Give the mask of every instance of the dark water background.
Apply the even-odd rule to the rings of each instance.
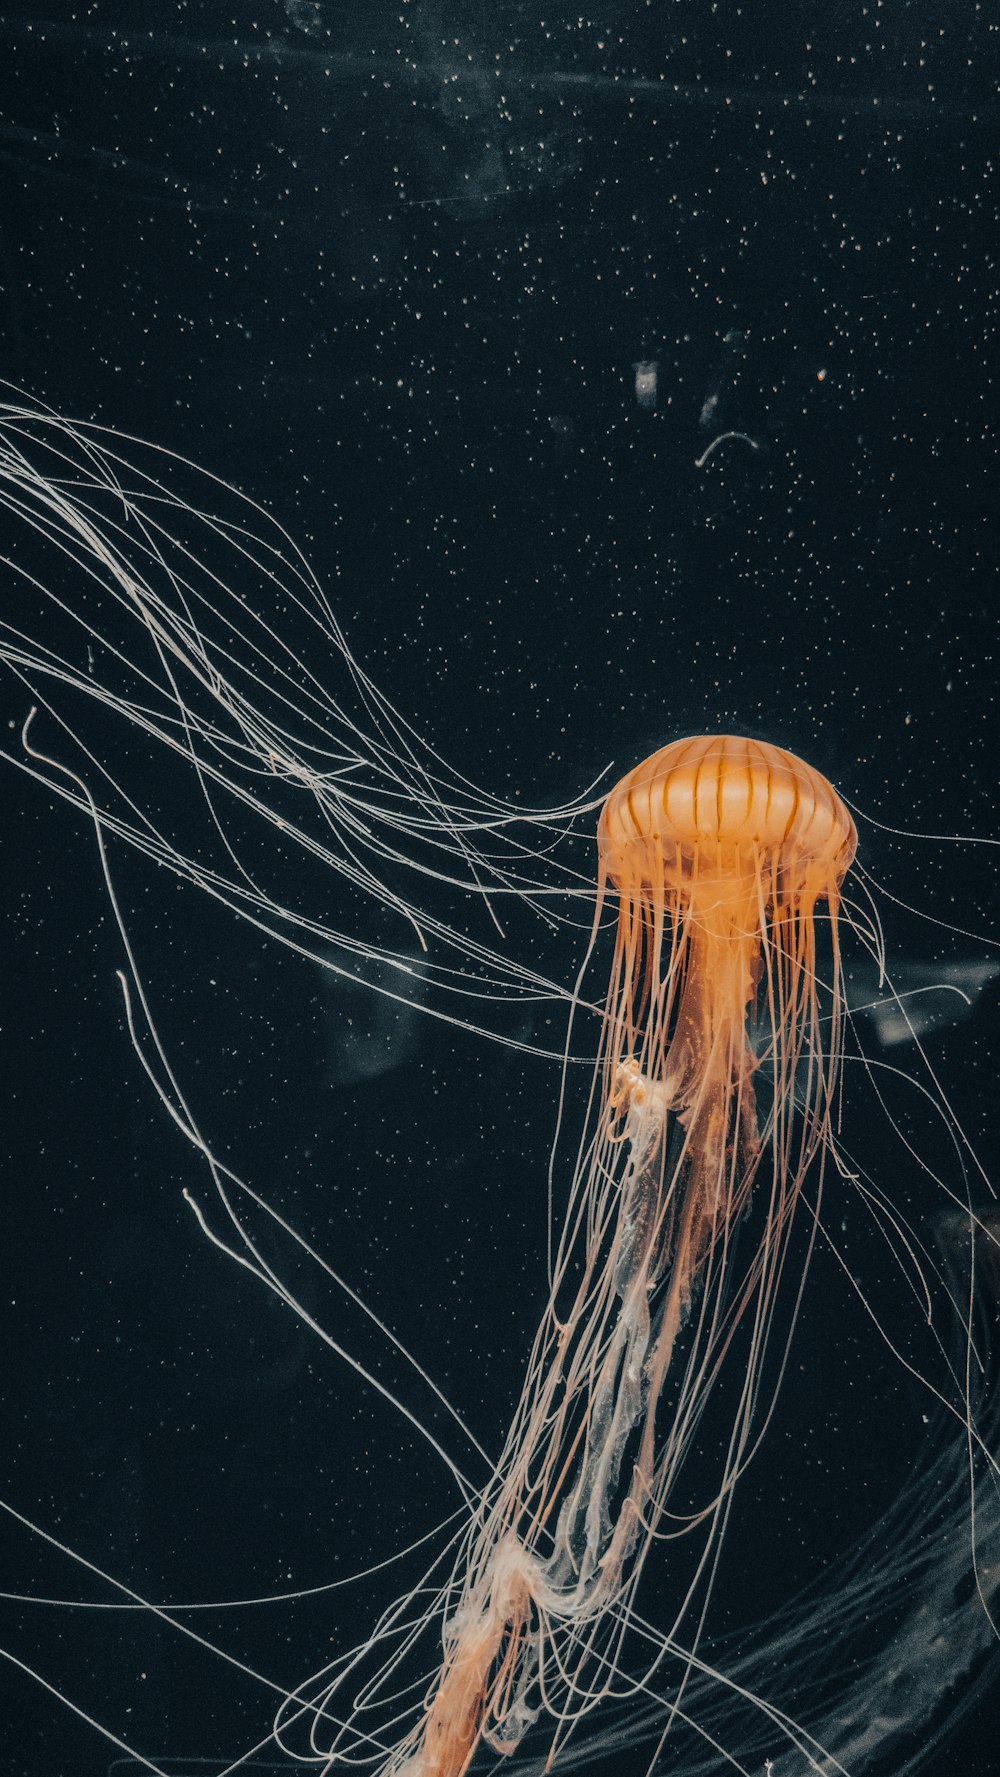
[[[747,731],[798,750],[878,820],[922,833],[996,833],[997,389],[997,32],[985,6],[873,5],[540,7],[234,0],[234,4],[23,8],[0,25],[0,372],[59,411],[100,421],[184,452],[268,505],[312,556],[359,660],[441,752],[498,795],[556,802],[682,732]],[[301,1327],[201,1240],[180,1195],[202,1178],[141,1076],[125,1034],[114,972],[121,960],[91,837],[77,819],[11,771],[4,780],[2,1496],[79,1552],[153,1598],[214,1599],[311,1586],[389,1551],[448,1503],[434,1461]],[[553,1067],[353,998],[121,852],[115,873],[168,1048],[210,1138],[305,1230],[405,1337],[491,1448],[503,1435],[544,1294],[544,1185],[558,1075]],[[788,1388],[787,1416],[748,1484],[719,1606],[721,1630],[752,1618],[859,1536],[919,1460],[923,1403],[820,1267]],[[6,1604],[1,1644],[151,1757],[203,1757],[208,1772],[266,1733],[268,1711],[250,1687],[148,1623]],[[896,840],[868,828],[866,864],[894,894],[964,928],[960,937],[886,907],[890,951],[916,983],[993,956],[995,868],[987,848]],[[8,1667],[0,1723],[4,1777],[104,1777],[115,1751],[36,1683]],[[364,1591],[349,1604],[279,1607],[201,1625],[290,1685],[372,1617]],[[928,1049],[964,1126],[987,1154],[995,1115],[996,991],[988,982],[966,1019],[937,1022]],[[919,1223],[934,1205],[869,1102],[849,1084],[852,1142]],[[109,1595],[10,1524],[2,1530],[7,1589],[63,1598]],[[934,1771],[997,1777],[996,1697],[982,1694]],[[893,1281],[857,1221],[858,1272],[891,1321]],[[331,1294],[311,1303],[364,1358],[380,1351]],[[565,936],[547,962],[570,982],[580,953]],[[23,721],[24,693],[6,683],[3,721]],[[557,1043],[559,1011],[527,1034]]]

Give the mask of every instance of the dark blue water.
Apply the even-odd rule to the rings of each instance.
[[[944,27],[932,7],[628,5],[588,16],[543,7],[241,4],[23,9],[0,25],[0,373],[36,399],[187,455],[266,505],[309,554],[358,660],[439,752],[498,797],[554,804],[684,732],[749,732],[800,752],[876,821],[961,843],[895,837],[861,822],[864,864],[903,906],[881,902],[890,955],[909,988],[961,984],[921,1007],[928,1062],[988,1170],[995,1153],[995,864],[986,840],[996,831],[997,357],[996,34],[972,7]],[[430,1450],[288,1312],[202,1238],[181,1191],[205,1191],[204,1168],[167,1119],[129,1044],[115,972],[123,962],[91,831],[51,795],[7,769],[4,806],[2,1497],[35,1525],[148,1599],[192,1602],[299,1592],[386,1557],[458,1503]],[[488,1450],[502,1441],[544,1296],[545,1189],[559,1068],[344,988],[119,846],[114,875],[166,1047],[209,1139],[357,1286],[449,1394]],[[845,1182],[831,1178],[823,1211],[846,1260],[820,1245],[777,1420],[738,1498],[710,1629],[729,1662],[754,1653],[781,1706],[837,1728],[849,1777],[916,1771],[996,1777],[994,1657],[974,1615],[926,1578],[840,1628],[803,1678],[751,1628],[810,1581],[829,1600],[851,1550],[901,1498],[942,1552],[959,1536],[945,1496],[963,1464],[919,1487],[948,1439],[919,1380],[934,1364],[897,1263]],[[108,1585],[10,1518],[3,1526],[5,1590],[0,1646],[39,1675],[5,1671],[0,1768],[11,1777],[99,1777],[132,1763],[62,1698],[171,1773],[216,1772],[266,1738],[274,1706],[259,1684],[139,1611],[126,1618],[39,1599],[108,1603]],[[345,1593],[183,1619],[286,1689],[363,1634],[392,1594],[391,1577]],[[919,1158],[963,1191],[963,1161],[919,1090],[887,1086],[906,1150],[856,1068],[848,1074],[844,1141],[927,1240],[944,1201]],[[407,1388],[358,1314],[285,1251],[291,1287],[357,1359]],[[584,943],[515,909],[504,941],[518,958],[571,985]],[[864,1052],[913,1076],[921,1067],[912,1036],[860,1011]],[[747,1771],[792,1773],[735,1709],[717,1718]],[[373,947],[397,941],[390,921],[331,893],[331,909]],[[515,1034],[558,1050],[559,1005],[526,1013]],[[2,711],[12,751],[30,695],[6,676]],[[164,768],[147,793],[183,824],[185,792]],[[614,1754],[613,1769],[644,1771],[655,1737]],[[661,1769],[692,1769],[694,1741],[662,1755]],[[418,1388],[409,1403],[443,1437],[440,1412]],[[855,1006],[878,996],[877,978],[858,964]],[[844,1729],[843,1713],[876,1724],[864,1748]],[[2,555],[29,548],[4,510]],[[485,944],[497,936],[479,907],[466,925]],[[670,1587],[654,1574],[646,1614]]]

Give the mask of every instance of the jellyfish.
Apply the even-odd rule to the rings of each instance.
[[[422,1714],[382,1768],[412,1777],[463,1777],[481,1743],[509,1755],[542,1713],[552,1718],[552,1757],[570,1731],[616,1684],[639,1577],[656,1538],[701,1531],[702,1548],[670,1634],[703,1605],[729,1496],[750,1455],[761,1410],[762,1369],[789,1230],[810,1163],[832,1146],[841,1058],[841,969],[837,929],[842,881],[857,848],[854,821],[832,786],[812,767],[776,746],[737,736],[675,740],[630,771],[606,797],[599,820],[596,932],[607,896],[618,898],[615,944],[590,1110],[553,1266],[551,1290],[506,1446],[476,1510],[449,1588],[441,1661]],[[710,1498],[684,1513],[676,1498],[709,1393],[735,1345],[746,1365],[728,1445]],[[739,1230],[752,1197],[762,1200],[754,1239],[741,1259]],[[767,1080],[767,1108],[758,1107],[756,1079]]]

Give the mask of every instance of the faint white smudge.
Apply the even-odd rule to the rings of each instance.
[[[652,409],[656,407],[657,392],[658,366],[656,360],[643,360],[633,364],[635,394],[638,405],[645,409]]]
[[[341,1087],[378,1078],[401,1066],[414,1052],[418,1044],[417,1020],[426,993],[419,954],[412,955],[404,998],[401,994],[399,971],[376,957],[355,960],[355,981],[323,971],[320,978],[324,995],[324,1021],[326,1041],[326,1074],[329,1085]]]
[[[974,959],[941,964],[916,962],[900,964],[894,969],[892,987],[878,981],[876,969],[852,968],[846,982],[848,1004],[854,1015],[866,1017],[873,1026],[880,1045],[886,1048],[914,1041],[930,1032],[963,1022],[987,984],[1000,974],[1000,960]]]

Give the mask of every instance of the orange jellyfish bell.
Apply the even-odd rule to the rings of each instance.
[[[608,796],[599,819],[598,840],[602,872],[625,894],[654,889],[665,873],[696,882],[760,876],[766,882],[779,867],[792,874],[809,872],[836,888],[853,859],[857,840],[855,825],[843,801],[822,775],[796,756],[768,743],[728,735],[680,739],[657,751],[625,775]]]

